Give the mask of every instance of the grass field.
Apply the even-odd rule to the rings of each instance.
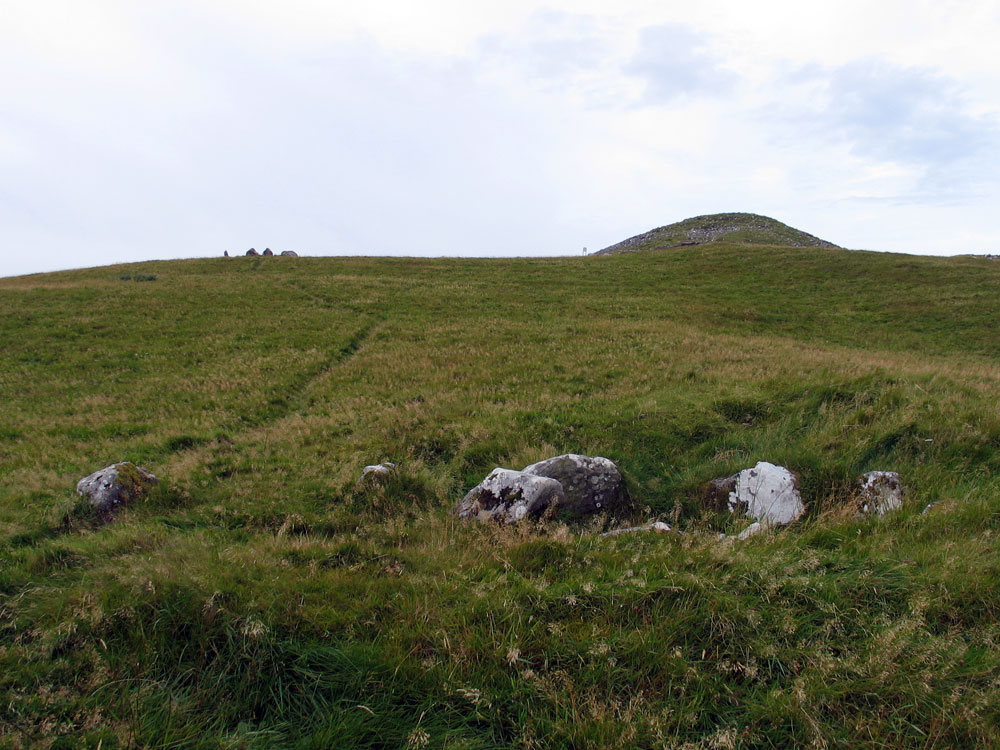
[[[168,748],[837,747],[931,748],[1000,746],[1000,265],[989,260],[719,244],[647,253],[560,259],[239,258],[145,263],[0,280],[0,748]],[[448,510],[495,465],[516,468],[565,451],[605,456],[619,463],[635,503],[627,515],[574,525],[555,520],[512,527],[458,523]],[[742,523],[702,507],[698,486],[761,460],[784,464],[799,474],[808,516],[786,530],[736,544],[717,539]],[[152,496],[101,527],[80,512],[73,488],[81,477],[120,459],[135,461],[162,478]],[[899,471],[909,490],[904,510],[882,521],[858,519],[849,511],[855,477],[873,468]],[[595,530],[662,519],[686,533],[601,538]],[[383,459],[399,463],[399,476],[382,490],[359,487],[361,467]]]

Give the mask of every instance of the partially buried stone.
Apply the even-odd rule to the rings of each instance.
[[[265,248],[265,249],[262,254],[264,256],[272,256],[274,255],[273,251],[269,248]]]
[[[298,257],[298,255],[295,251],[289,250],[285,250],[280,253],[280,256],[289,257]]]
[[[898,473],[886,471],[873,471],[865,474],[858,479],[861,487],[860,494],[860,506],[863,513],[877,515],[882,518],[886,513],[902,508],[904,490]]]
[[[480,484],[475,487],[455,506],[454,511],[459,518],[485,521],[494,519],[514,524],[526,517],[538,517],[550,506],[561,504],[565,497],[562,486],[556,480],[522,472],[496,467]]]
[[[368,486],[372,486],[384,484],[396,473],[396,463],[388,462],[378,464],[365,466],[362,470],[361,477],[361,484]]]
[[[733,513],[744,508],[747,516],[764,525],[782,525],[790,523],[798,519],[805,510],[798,490],[796,476],[786,468],[766,462],[758,462],[754,467],[742,470],[737,476],[736,486],[729,496],[729,508]]]
[[[158,481],[154,475],[130,462],[120,462],[104,468],[80,480],[75,488],[101,515],[110,516],[120,507],[128,504],[144,496]]]
[[[524,473],[552,479],[560,483],[565,496],[564,502],[560,504],[560,511],[564,511],[573,516],[582,516],[595,513],[616,511],[628,500],[621,474],[615,463],[605,457],[593,457],[576,454],[564,454],[529,465],[523,469]]]

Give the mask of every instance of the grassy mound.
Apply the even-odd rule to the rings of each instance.
[[[0,747],[464,747],[752,747],[803,746],[951,747],[999,745],[1000,725],[1000,388],[1000,268],[986,260],[921,258],[868,253],[715,243],[666,253],[546,260],[240,258],[140,264],[0,280],[0,710]],[[565,451],[607,456],[621,466],[636,506],[631,517],[504,528],[456,522],[447,511],[494,466],[519,467]],[[809,513],[794,527],[739,544],[719,543],[741,523],[702,506],[698,487],[760,460],[784,464],[798,473]],[[162,486],[107,525],[66,522],[79,477],[126,459],[160,476]],[[909,490],[904,509],[881,523],[850,514],[854,477],[871,469],[899,470]],[[687,533],[600,538],[593,531],[657,518]],[[399,464],[387,486],[362,487],[361,467],[383,459]],[[775,266],[785,269],[781,289],[766,283]],[[155,283],[121,283],[125,274],[157,277]]]
[[[833,248],[837,246],[771,218],[751,213],[722,213],[691,218],[637,235],[596,252],[597,255],[665,249],[718,242],[760,245]]]

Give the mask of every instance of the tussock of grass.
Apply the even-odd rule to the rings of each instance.
[[[299,259],[295,264],[263,264],[253,258],[162,263],[0,280],[0,628],[0,747],[749,747],[800,746],[948,747],[1000,745],[1000,555],[1000,437],[997,267],[974,260],[721,245],[611,258],[528,260]],[[515,527],[459,524],[447,511],[495,465],[517,468],[564,451],[608,456],[624,470],[636,506],[626,514],[570,526],[554,518]],[[741,523],[702,506],[699,487],[760,460],[783,463],[798,473],[809,514],[790,529],[737,543],[718,541]],[[79,477],[121,459],[142,464],[163,481],[109,525],[94,522],[72,492]],[[881,521],[858,519],[850,509],[857,475],[872,469],[899,470],[908,489],[904,510]],[[593,532],[656,517],[686,532],[601,538]],[[392,460],[400,471],[384,486],[361,486],[362,466]],[[119,284],[138,270],[157,284]],[[780,289],[766,283],[776,266],[787,276]]]

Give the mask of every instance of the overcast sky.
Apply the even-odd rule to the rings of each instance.
[[[937,254],[1000,252],[1000,4],[995,0],[684,1],[540,2],[261,0],[148,1],[0,0],[0,276],[147,259],[243,254],[249,246],[314,255],[575,255],[690,216],[731,210],[763,213],[846,247]]]

